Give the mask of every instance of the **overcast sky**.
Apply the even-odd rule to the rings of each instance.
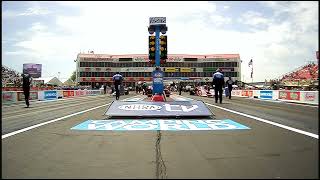
[[[15,2],[2,2],[2,64],[22,73],[22,63],[42,63],[42,77],[46,78],[57,76],[60,71],[60,78],[69,78],[76,67],[74,60],[80,51],[87,52],[93,49],[95,53],[118,54],[148,54],[148,33],[147,29],[149,17],[167,17],[168,54],[206,54],[239,53],[242,60],[242,73],[246,81],[251,81],[248,63],[252,57],[254,70],[253,81],[262,81],[276,78],[305,64],[309,61],[315,61],[318,48],[318,33],[319,5],[317,1],[284,2],[260,1],[255,2],[251,1],[174,2],[105,2],[101,1],[93,2],[82,2],[68,1],[54,2],[19,1]]]

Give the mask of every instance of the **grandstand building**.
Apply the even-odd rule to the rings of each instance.
[[[116,72],[120,72],[124,77],[124,85],[134,87],[139,82],[152,82],[151,74],[154,69],[154,65],[150,64],[147,54],[112,55],[104,54],[88,54],[78,53],[76,61],[76,82],[80,85],[86,86],[90,85],[93,87],[101,87],[102,84],[112,85],[112,77]],[[175,81],[181,81],[184,83],[207,83],[212,82],[212,73],[216,71],[217,68],[220,68],[225,76],[226,81],[228,76],[231,76],[233,80],[240,80],[241,74],[241,62],[239,54],[220,54],[198,55],[176,54],[168,55],[167,63],[160,66],[165,75],[164,80]]]

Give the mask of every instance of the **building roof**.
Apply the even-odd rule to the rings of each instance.
[[[171,57],[190,58],[240,58],[240,55],[238,54],[204,54],[200,55],[190,54],[168,54],[169,59]],[[149,55],[147,54],[124,54],[120,55],[102,54],[88,54],[80,53],[79,52],[78,57],[83,58],[127,58],[142,57],[146,57]]]

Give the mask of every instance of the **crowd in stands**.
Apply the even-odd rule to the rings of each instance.
[[[15,87],[21,87],[22,85],[22,78],[20,73],[14,70],[4,66],[2,66],[2,87],[14,86]]]
[[[280,79],[280,81],[284,81],[301,80],[309,79],[312,80],[317,80],[318,78],[318,64],[313,63],[309,63],[311,64],[306,65],[299,69],[295,71],[285,75]]]

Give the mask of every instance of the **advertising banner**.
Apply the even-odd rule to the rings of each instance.
[[[29,100],[37,100],[38,98],[38,92],[30,92],[30,95]],[[18,101],[24,101],[25,99],[24,93],[22,92],[17,92],[17,95]]]
[[[161,95],[164,89],[163,80],[164,73],[160,70],[155,70],[155,72],[154,70],[152,74],[153,80],[153,94],[156,93],[160,93]]]
[[[145,116],[149,117],[160,116],[166,117],[171,116],[211,116],[212,114],[210,111],[202,101],[184,101],[162,102],[128,102],[114,101],[110,106],[105,114],[109,116]]]
[[[284,91],[279,91],[279,99],[290,100],[294,100],[299,101],[300,99],[300,92]]]
[[[164,68],[165,70],[163,71],[168,72],[179,72],[179,68]]]
[[[74,95],[74,90],[66,90],[68,91],[63,91],[63,97],[73,97]]]
[[[180,72],[195,72],[195,68],[180,68]]]
[[[81,90],[76,90],[75,92],[75,96],[82,96],[86,95],[85,91]]]
[[[2,102],[5,103],[11,103],[16,102],[16,100],[15,93],[17,92],[2,92]]]
[[[233,72],[234,70],[234,68],[220,68],[222,67],[218,68],[223,72]]]
[[[37,78],[41,77],[42,64],[34,64],[28,63],[30,64],[23,64],[23,73],[26,74],[26,73],[30,74],[32,78]]]
[[[305,101],[314,101],[315,100],[315,96],[316,96],[315,92],[305,92]]]
[[[87,90],[86,93],[88,95],[96,95],[101,94],[101,91],[99,90]]]
[[[267,90],[260,90],[260,98],[263,99],[272,99],[273,95],[273,91]]]
[[[216,72],[217,68],[207,67],[209,68],[203,68],[203,72]]]
[[[241,96],[253,97],[251,96],[253,96],[253,91],[251,90],[242,90]]]
[[[47,99],[45,100],[50,99],[56,99],[57,97],[57,91],[44,91],[44,99]]]

